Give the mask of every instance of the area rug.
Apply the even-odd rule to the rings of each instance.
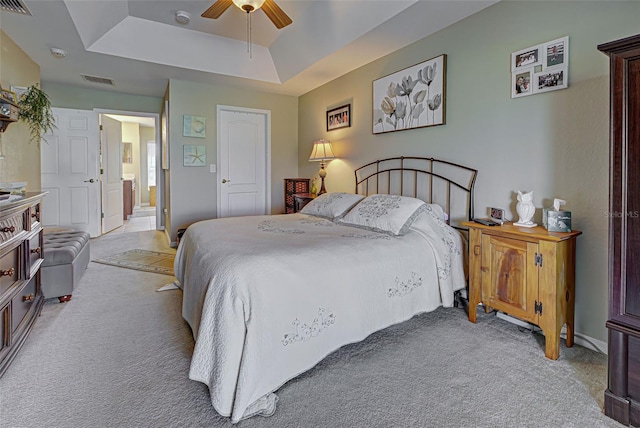
[[[128,251],[92,261],[99,263],[137,270],[156,273],[173,276],[174,272],[173,268],[174,262],[174,254],[138,249],[128,250]]]

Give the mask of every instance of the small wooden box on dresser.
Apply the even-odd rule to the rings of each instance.
[[[609,299],[607,328],[608,332],[608,387],[605,393],[604,414],[626,425],[640,426],[640,184],[640,84],[640,34],[631,37],[599,45],[598,49],[610,57],[610,98],[609,219]]]
[[[27,193],[15,199],[0,201],[0,366],[0,376],[2,376],[26,339],[41,310],[44,300],[41,290],[40,269],[43,259],[43,234],[40,218],[42,198],[47,193]]]
[[[569,348],[573,345],[575,288],[575,254],[576,238],[582,233],[578,231],[563,233],[549,232],[542,227],[525,228],[506,223],[500,226],[487,226],[473,222],[462,222],[463,226],[469,227],[469,320],[475,323],[478,304],[483,303],[488,311],[492,308],[539,326],[545,334],[545,357],[556,360],[559,356],[561,328],[566,324],[566,344]]]

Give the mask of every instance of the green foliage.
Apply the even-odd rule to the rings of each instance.
[[[36,83],[28,88],[27,92],[17,101],[20,108],[19,116],[19,120],[25,122],[29,128],[31,136],[30,141],[34,141],[39,142],[41,135],[51,132],[57,128],[54,117],[51,111],[51,103],[47,94],[39,88]]]

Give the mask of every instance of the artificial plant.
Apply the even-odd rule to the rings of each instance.
[[[39,142],[41,135],[49,133],[56,129],[55,119],[51,110],[51,102],[48,96],[43,90],[38,87],[38,83],[28,87],[26,92],[19,97],[18,104],[20,109],[19,116],[19,120],[23,121],[29,128],[31,137],[29,141],[34,141]]]

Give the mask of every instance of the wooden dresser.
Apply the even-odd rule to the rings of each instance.
[[[607,214],[609,221],[609,273],[608,280],[609,294],[608,317],[608,387],[605,393],[605,414],[625,425],[640,426],[640,173],[640,85],[640,35],[600,45],[598,49],[610,57],[610,139],[609,210]]]
[[[483,303],[486,309],[496,309],[515,317],[539,326],[545,334],[545,357],[556,360],[559,356],[561,328],[566,324],[566,345],[571,348],[574,337],[575,265],[576,238],[581,234],[580,230],[564,233],[549,232],[542,227],[525,228],[506,223],[500,226],[487,226],[472,222],[463,222],[463,226],[469,227],[469,320],[475,323],[478,304]]]
[[[41,310],[44,300],[41,290],[40,269],[43,259],[42,241],[43,235],[40,217],[42,198],[47,193],[28,193],[14,200],[0,201],[0,330],[0,376],[2,376],[26,339]]]

